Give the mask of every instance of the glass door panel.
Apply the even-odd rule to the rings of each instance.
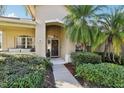
[[[54,57],[58,57],[59,52],[58,54],[59,51],[58,50],[59,45],[58,47],[59,43],[58,45],[58,40],[52,40],[51,51],[51,56]]]
[[[32,48],[32,44],[33,42],[31,37],[28,37],[27,40],[27,48]]]
[[[27,48],[25,47],[26,43],[26,39],[27,38],[23,37],[21,39],[21,46],[22,44],[21,48]]]

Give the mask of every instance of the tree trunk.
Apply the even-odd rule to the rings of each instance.
[[[87,48],[87,52],[91,52],[91,46],[89,45],[85,48]]]
[[[104,54],[104,58],[105,58],[110,61],[111,61],[111,57],[110,48],[110,46],[108,42],[105,46]]]
[[[112,55],[112,60],[115,64],[115,58],[113,52]]]
[[[121,64],[121,55],[119,58],[119,64]]]
[[[106,57],[107,59],[107,54],[108,46],[107,42],[105,42],[105,46],[104,53],[104,61],[105,59]]]
[[[84,43],[85,44],[81,43],[83,53],[84,52],[88,51],[86,49],[86,44]]]

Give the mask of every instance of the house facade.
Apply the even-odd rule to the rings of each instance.
[[[14,49],[22,48],[25,49],[34,48],[35,40],[35,22],[27,20],[26,21],[21,19],[21,20],[18,18],[12,18],[4,17],[0,17],[0,50],[5,52],[6,51],[11,50],[9,51],[14,51]]]
[[[36,54],[44,57],[49,56],[54,58],[59,57],[60,57],[66,60],[67,61],[69,61],[69,56],[71,52],[75,51],[75,46],[68,38],[66,34],[66,31],[64,30],[63,19],[67,14],[67,11],[65,7],[66,6],[58,5],[51,6],[47,5],[43,5],[39,6],[27,6],[27,8],[31,14],[35,21],[17,19],[15,18],[10,18],[0,17],[0,46],[1,44],[0,49],[3,51],[25,51],[32,51],[36,53]]]

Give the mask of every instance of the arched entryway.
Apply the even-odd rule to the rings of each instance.
[[[57,22],[50,22],[46,24],[46,53],[47,51],[46,56],[54,58],[61,57],[65,58],[64,57],[64,55],[63,51],[64,47],[62,47],[62,43],[63,45],[65,41],[64,38],[64,33],[63,29],[64,29],[62,24]]]

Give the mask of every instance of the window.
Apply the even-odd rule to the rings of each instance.
[[[17,37],[16,48],[34,48],[34,46],[33,43],[34,45],[33,38],[31,36],[27,36],[24,35]]]
[[[2,31],[0,31],[0,51],[2,48]]]

